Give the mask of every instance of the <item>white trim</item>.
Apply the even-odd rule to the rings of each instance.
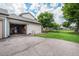
[[[4,19],[4,37],[8,37],[9,35],[9,23],[7,18],[5,16]]]

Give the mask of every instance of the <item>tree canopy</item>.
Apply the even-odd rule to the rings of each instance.
[[[49,27],[55,29],[59,29],[60,27],[60,25],[54,22],[52,23],[51,24],[50,22]]]
[[[53,20],[54,22],[53,15],[53,14],[49,12],[42,12],[44,13],[39,13],[41,14],[37,17],[38,19],[38,20],[44,28],[49,27],[49,25]]]
[[[76,29],[78,33],[79,27],[79,3],[68,3],[64,4],[64,6],[62,8],[64,16],[64,17],[67,21],[72,23],[76,23],[76,27],[78,27]]]
[[[64,22],[63,25],[65,27],[69,27],[70,25],[70,23],[68,22]]]

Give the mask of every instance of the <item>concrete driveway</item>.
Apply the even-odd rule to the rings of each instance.
[[[65,56],[70,56],[74,55],[75,56],[79,56],[79,44],[66,41],[54,39],[48,39],[39,37],[25,36],[12,36],[12,37],[2,40],[0,40],[0,55],[3,56],[47,56],[45,55],[50,56],[62,56],[60,55]]]

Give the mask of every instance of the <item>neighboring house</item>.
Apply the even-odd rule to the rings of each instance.
[[[8,37],[13,34],[37,34],[41,33],[41,24],[35,19],[37,18],[35,18],[29,13],[23,13],[18,16],[16,15],[9,15],[7,11],[8,10],[2,9],[0,9],[0,38],[4,38]]]

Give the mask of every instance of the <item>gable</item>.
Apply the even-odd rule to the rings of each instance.
[[[30,19],[35,20],[35,18],[32,14],[28,13],[23,13],[19,15],[22,16],[22,17]]]
[[[15,20],[13,19],[17,20],[29,22],[33,23],[40,24],[37,20],[24,17],[20,15],[21,16],[13,15],[9,14],[11,15],[7,16],[10,20],[11,19]]]

